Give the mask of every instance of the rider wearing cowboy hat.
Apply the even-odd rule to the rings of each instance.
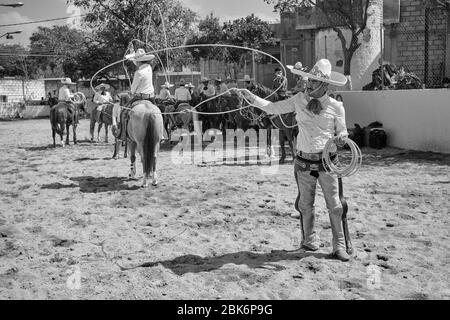
[[[58,99],[59,102],[64,102],[68,107],[68,111],[72,113],[76,112],[75,111],[75,107],[73,99],[74,97],[73,93],[72,93],[68,87],[68,85],[72,85],[77,84],[72,82],[70,78],[64,78],[61,80],[62,86],[59,90]]]
[[[286,76],[284,76],[281,69],[280,68],[276,68],[274,74],[275,74],[275,78],[273,80],[273,84],[272,89],[277,90],[279,90],[277,92],[281,100],[283,100],[287,98],[287,86],[288,84]]]
[[[252,77],[251,79],[249,75],[244,75],[244,78],[242,79],[238,79],[238,81],[243,82],[244,82],[244,84],[245,88],[251,91],[254,87],[254,82],[253,84],[254,79]]]
[[[62,85],[59,90],[58,99],[61,102],[67,102],[72,103],[73,101],[73,95],[68,87],[68,85],[71,85],[76,84],[72,82],[70,78],[63,78],[61,81]]]
[[[164,101],[170,99],[171,95],[169,89],[174,86],[173,85],[166,81],[162,86],[161,84],[161,89],[159,95],[159,99]]]
[[[176,101],[175,108],[176,111],[177,109],[179,104],[184,103],[189,103],[192,99],[191,95],[188,88],[187,89],[185,79],[181,78],[179,84],[179,86],[175,91],[174,97]]]
[[[287,66],[294,74],[308,77],[308,83],[305,93],[300,92],[288,99],[272,103],[256,96],[249,91],[244,89],[240,90],[244,96],[254,105],[260,108],[269,114],[281,114],[295,112],[299,131],[297,139],[297,152],[294,171],[299,193],[298,206],[302,230],[302,248],[311,251],[319,250],[319,245],[314,226],[315,217],[314,208],[317,180],[321,186],[325,199],[331,223],[333,256],[342,261],[348,261],[350,258],[346,251],[342,221],[343,207],[339,197],[338,184],[337,178],[325,171],[321,162],[321,154],[328,140],[336,135],[339,143],[343,143],[344,139],[348,136],[345,120],[345,112],[343,103],[329,97],[327,93],[329,84],[344,86],[347,80],[345,76],[332,70],[330,62],[326,59],[320,59],[309,72],[301,70],[302,64],[298,63],[294,66]]]
[[[153,75],[152,66],[148,63],[155,58],[155,55],[146,53],[144,49],[140,48],[135,51],[137,52],[125,56],[126,59],[132,61],[136,65],[137,69],[134,75],[131,88],[132,99],[127,104],[126,108],[123,109],[120,116],[121,122],[121,127],[119,133],[120,139],[126,140],[126,129],[129,110],[133,108],[133,103],[139,100],[147,100],[156,105],[155,96],[155,92],[152,80],[153,80]]]
[[[106,91],[110,89],[110,85],[102,83],[102,84],[99,85],[94,89],[98,90],[95,95],[93,101],[95,103],[99,104],[99,105],[107,103],[112,103],[113,101],[113,99],[109,91]]]
[[[94,89],[101,90],[101,92],[96,92],[94,97],[93,102],[97,104],[97,108],[96,119],[97,122],[100,122],[100,118],[103,111],[104,105],[109,103],[113,103],[113,99],[110,93],[107,91],[110,87],[110,85],[104,83],[99,85]]]
[[[215,79],[215,84],[218,90],[217,89],[217,94],[222,94],[228,91],[228,86],[224,83],[220,77]]]
[[[226,86],[227,84],[228,89],[233,88],[237,88],[237,85],[235,79],[232,79],[231,76],[227,76],[225,82]]]
[[[203,96],[203,98],[209,98],[215,96],[215,89],[213,85],[209,84],[209,79],[205,77],[203,77],[201,81],[201,83],[198,87],[198,92],[200,96]]]

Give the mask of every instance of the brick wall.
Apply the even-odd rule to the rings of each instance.
[[[31,80],[25,81],[13,79],[0,79],[0,96],[7,96],[7,102],[19,102],[24,100],[24,94],[26,100],[39,100],[43,97],[46,98],[45,85],[44,80]]]
[[[424,80],[426,67],[426,56],[428,56],[428,71],[427,75],[428,79],[427,86],[430,87],[438,85],[441,80],[444,73],[446,61],[450,57],[446,57],[448,12],[441,8],[431,8],[428,22],[428,32],[426,33],[425,15],[425,8],[424,1],[416,0],[402,0],[400,3],[400,22],[386,27],[385,36],[386,47],[385,58],[398,66],[403,66]],[[426,34],[428,34],[428,48],[426,51]]]

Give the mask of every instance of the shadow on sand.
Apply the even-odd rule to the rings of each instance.
[[[283,271],[285,268],[274,263],[287,260],[300,260],[309,256],[319,259],[331,259],[329,254],[322,253],[306,252],[303,250],[288,251],[284,250],[274,250],[269,253],[257,253],[245,251],[227,254],[215,257],[203,257],[189,254],[169,260],[151,262],[147,262],[134,266],[129,267],[118,265],[124,270],[128,270],[143,267],[153,267],[159,264],[169,269],[176,274],[180,276],[189,273],[193,273],[206,272],[218,269],[227,264],[245,265],[251,268],[259,268],[268,269],[276,271]],[[311,268],[313,272],[314,267],[312,264]]]
[[[70,178],[70,180],[75,181],[79,183],[80,191],[84,193],[95,193],[113,191],[132,190],[136,190],[141,188],[138,186],[129,186],[123,182],[129,181],[129,178],[119,177],[101,177],[83,176],[79,177]]]
[[[118,177],[101,177],[84,176],[80,177],[69,178],[73,181],[78,182],[78,184],[73,183],[65,185],[60,183],[54,183],[41,186],[41,189],[55,189],[55,190],[67,188],[75,188],[80,187],[80,192],[87,193],[96,193],[112,191],[118,191],[127,190],[127,191],[140,189],[140,186],[130,186],[124,183],[129,180],[128,178]]]

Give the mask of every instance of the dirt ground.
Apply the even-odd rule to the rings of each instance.
[[[299,249],[301,238],[299,220],[290,216],[294,211],[296,192],[292,162],[280,165],[275,174],[262,174],[262,165],[202,165],[173,163],[170,149],[165,146],[158,159],[160,182],[158,187],[140,188],[141,181],[128,181],[129,159],[111,160],[113,144],[88,142],[89,120],[81,120],[78,130],[79,145],[53,148],[49,119],[0,122],[0,299],[450,299],[449,260],[450,155],[419,152],[390,148],[381,150],[363,149],[363,164],[358,174],[344,179],[345,194],[349,205],[349,227],[356,252],[351,261],[346,263],[329,258],[331,235],[329,220],[320,188],[316,202],[317,230],[323,246],[318,252],[309,253]],[[143,172],[139,162],[138,173]]]

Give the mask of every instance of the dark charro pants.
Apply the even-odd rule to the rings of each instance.
[[[320,185],[324,196],[330,219],[332,234],[332,242],[333,252],[340,248],[346,250],[345,241],[342,224],[342,219],[343,209],[339,198],[338,189],[338,182],[336,177],[324,171],[319,172],[314,175],[311,174],[311,171],[306,171],[296,162],[294,168],[294,174],[297,183],[299,195],[298,208],[300,212],[301,225],[302,229],[302,245],[310,245],[318,241],[315,229],[315,200],[317,181]]]

